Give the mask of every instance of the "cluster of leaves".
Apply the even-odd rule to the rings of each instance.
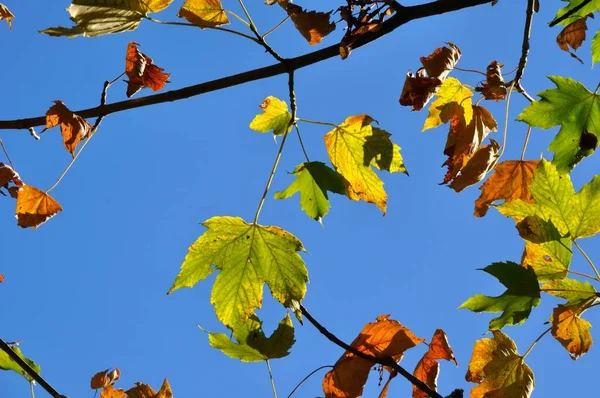
[[[121,373],[119,369],[115,368],[99,372],[92,377],[90,384],[91,388],[95,390],[100,390],[100,398],[173,398],[173,394],[171,388],[167,379],[165,379],[159,391],[157,392],[150,386],[144,383],[136,382],[134,387],[126,390],[114,388],[114,384],[120,377]]]
[[[587,22],[587,18],[594,18],[594,13],[600,12],[600,3],[594,0],[590,1],[576,0],[565,0],[570,3],[559,10],[554,21],[559,21],[557,25],[564,26],[563,30],[559,33],[556,39],[557,44],[561,50],[568,52],[573,57],[583,64],[583,61],[573,52],[570,49],[574,51],[581,47],[586,38]],[[600,62],[600,28],[594,36],[591,43],[592,63]]]

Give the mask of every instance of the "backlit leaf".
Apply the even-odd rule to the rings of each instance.
[[[330,18],[331,12],[327,12],[307,11],[298,5],[292,4],[286,0],[279,0],[279,5],[284,9],[285,9],[296,28],[309,43],[311,45],[319,44],[325,36],[332,32],[336,26],[334,22],[330,22]]]
[[[418,363],[413,373],[413,375],[428,385],[432,390],[437,391],[437,379],[439,372],[439,364],[437,361],[442,359],[454,362],[457,367],[458,363],[448,342],[447,337],[443,330],[437,328],[428,347],[428,350]],[[429,396],[427,393],[422,391],[413,385],[413,398],[425,398]]]
[[[349,117],[341,124],[326,134],[324,138],[329,157],[337,172],[341,174],[349,183],[347,194],[351,200],[363,200],[369,203],[374,203],[385,215],[387,200],[387,195],[383,187],[383,182],[371,167],[392,172],[402,172],[408,174],[400,154],[400,147],[390,140],[391,133],[370,125],[375,120],[366,114]]]
[[[516,226],[520,236],[526,241],[537,244],[553,241],[559,241],[561,237],[560,233],[551,221],[547,221],[536,215],[524,217],[524,219],[518,222]]]
[[[504,65],[499,63],[496,61],[492,61],[488,66],[486,70],[486,81],[482,83],[482,87],[476,87],[475,90],[482,93],[486,100],[494,100],[496,101],[505,99],[507,93],[507,89],[502,74],[501,69]]]
[[[471,121],[473,116],[473,110],[471,97],[474,96],[472,92],[458,80],[454,78],[446,78],[436,93],[438,98],[429,106],[429,114],[423,126],[423,131],[436,127],[451,120],[453,115],[459,113],[458,109],[461,108],[463,112],[459,114],[464,118],[464,122],[468,125]]]
[[[8,371],[14,371],[22,376],[30,382],[34,381],[29,374],[22,369],[20,365],[10,358],[8,354],[4,351],[0,349],[0,369]],[[11,345],[11,349],[29,365],[36,373],[40,374],[41,368],[32,360],[24,356],[20,348],[15,345]]]
[[[598,294],[593,286],[587,281],[583,282],[575,279],[566,278],[564,279],[551,281],[541,286],[541,291],[551,295],[565,299],[568,302],[565,304],[571,306],[583,301],[588,301],[598,296]]]
[[[565,306],[567,305],[559,305],[553,310],[552,323],[552,335],[566,348],[570,355],[574,360],[590,350],[592,343],[592,338],[590,330],[592,326],[590,322],[579,317],[585,308],[579,305]]]
[[[471,390],[470,398],[512,397],[511,398],[529,398],[535,385],[533,372],[525,362],[523,357],[519,355],[515,343],[506,335],[499,331],[493,331],[493,338],[486,338],[476,341],[466,377],[467,381],[479,384]]]
[[[291,121],[292,116],[288,109],[286,102],[272,96],[268,96],[259,106],[263,111],[263,113],[256,116],[255,117],[250,124],[250,128],[253,130],[266,133],[272,131],[274,135],[282,135],[290,131],[292,126]]]
[[[600,134],[600,124],[596,121],[600,120],[600,100],[597,94],[591,92],[580,83],[570,78],[549,75],[549,79],[558,87],[554,89],[549,89],[538,94],[542,98],[527,106],[517,119],[525,122],[532,126],[547,129],[560,124],[561,128],[548,149],[554,152],[553,162],[561,173],[568,172],[585,157],[591,155],[597,147]]]
[[[322,162],[307,162],[296,167],[292,173],[296,178],[284,191],[274,193],[275,199],[285,199],[290,197],[299,192],[301,207],[309,217],[319,221],[327,214],[330,206],[327,191],[343,195],[346,194],[345,180],[340,174],[330,168]]]
[[[1,20],[5,19],[10,29],[12,29],[12,21],[14,18],[14,16],[8,8],[4,5],[0,3],[0,20]]]
[[[472,297],[462,304],[459,308],[465,308],[475,312],[502,312],[502,315],[490,321],[489,330],[500,330],[506,325],[514,325],[522,323],[528,318],[533,307],[539,305],[540,301],[540,290],[535,272],[531,267],[525,268],[513,262],[507,262],[505,263],[494,263],[486,267],[482,270],[497,278],[507,289],[502,295],[495,297],[486,296],[481,294]]]
[[[382,315],[377,318],[376,322],[368,323],[350,346],[366,354],[378,357],[391,357],[397,361],[401,359],[404,352],[425,340],[414,335],[410,330],[403,326],[397,321],[389,319],[389,315]],[[372,363],[355,355],[347,350],[335,364],[333,369],[326,374],[322,383],[326,398],[340,397],[347,398],[360,396],[367,379]]]
[[[600,0],[591,0],[581,8],[580,8],[569,16],[558,24],[566,26],[578,19],[582,18],[595,11],[600,10]],[[555,19],[569,12],[574,8],[580,6],[583,0],[563,0],[568,2],[570,4],[558,10]]]
[[[127,398],[155,398],[156,392],[152,387],[144,383],[136,382],[134,387],[126,391]]]
[[[112,384],[117,381],[120,377],[121,371],[117,368],[112,370],[108,369],[97,373],[93,376],[90,383],[91,389],[100,389]]]
[[[507,203],[513,200],[520,199],[526,202],[533,202],[533,200],[529,187],[533,179],[533,173],[537,168],[539,161],[535,160],[525,161],[519,161],[509,160],[496,165],[495,170],[481,187],[481,194],[475,203],[475,216],[480,217],[484,217],[491,204],[498,200],[505,200]]]
[[[540,238],[540,243],[538,244],[527,241],[521,260],[521,264],[524,268],[529,266],[534,269],[539,282],[557,279],[561,279],[566,277],[570,266],[572,255],[572,244],[569,238],[561,236],[556,229],[549,228],[539,230]]]
[[[425,73],[425,69],[423,67],[417,71],[416,76],[408,72],[405,81],[399,101],[402,106],[412,106],[412,111],[419,111],[425,106],[434,95],[438,87],[442,84],[441,80],[435,77],[430,77]]]
[[[24,228],[30,227],[35,228],[42,224],[62,210],[62,208],[59,203],[46,193],[36,188],[29,185],[24,185],[18,192],[16,208],[16,213],[18,225]]]
[[[78,143],[87,138],[92,131],[92,127],[86,120],[70,111],[63,102],[56,100],[54,105],[50,107],[46,114],[46,129],[49,129],[60,124],[61,132],[63,139],[64,146],[69,152],[73,156]]]
[[[592,65],[593,65],[598,62],[600,62],[600,28],[596,33],[592,40],[591,48],[592,52]]]
[[[168,81],[170,74],[162,72],[164,69],[154,65],[153,60],[138,49],[139,44],[134,42],[130,42],[127,48],[125,73],[129,79],[127,83],[127,97],[130,97],[142,89],[147,87],[154,91],[160,91]]]
[[[126,393],[123,389],[116,389],[111,385],[107,385],[100,393],[100,398],[128,398],[127,394]]]
[[[154,398],[173,398],[173,394],[169,383],[167,379],[165,378],[160,390]],[[127,397],[130,398],[132,397]]]
[[[495,140],[490,139],[490,145],[485,145],[479,148],[467,162],[460,172],[452,181],[448,186],[458,192],[460,192],[467,187],[475,184],[485,178],[486,174],[494,168],[499,158],[499,154],[498,154],[500,146]]]
[[[273,297],[288,308],[294,300],[299,302],[304,298],[308,276],[304,262],[297,252],[305,250],[302,244],[295,236],[277,227],[246,223],[239,217],[213,217],[202,224],[209,229],[190,247],[179,273],[169,293],[183,287],[191,287],[201,280],[205,279],[215,270],[219,271],[214,283],[211,296],[211,303],[215,305],[215,309],[218,319],[227,326],[233,328],[237,325],[246,321],[262,304],[263,284],[267,284]]]
[[[212,347],[220,350],[229,357],[239,359],[243,362],[257,362],[270,359],[281,358],[287,356],[294,342],[294,330],[292,322],[288,313],[286,317],[279,323],[278,327],[268,339],[262,329],[262,323],[255,315],[251,316],[245,324],[236,325],[233,329],[233,336],[237,342],[232,341],[229,335],[221,333],[209,333],[209,342]]]
[[[229,24],[228,16],[223,8],[220,0],[187,0],[179,11],[178,16],[187,20],[191,23],[202,28],[211,27],[215,27],[226,24]]]
[[[583,63],[576,55],[569,50],[569,47],[575,50],[581,46],[586,37],[587,26],[586,22],[587,16],[573,21],[560,32],[556,39],[557,44],[560,49],[569,53],[574,58]]]
[[[433,53],[426,57],[421,57],[420,60],[429,77],[437,78],[441,80],[444,80],[456,65],[461,57],[461,50],[454,44],[448,41],[448,47],[441,47],[436,49]]]
[[[15,194],[24,184],[19,175],[12,167],[1,162],[0,163],[0,194],[6,195],[2,190],[3,188],[7,190],[12,197],[16,198]]]

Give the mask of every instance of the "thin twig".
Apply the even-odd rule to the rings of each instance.
[[[196,25],[189,23],[174,21],[165,21],[159,20],[146,16],[145,18],[153,22],[166,25],[185,26],[197,28],[203,28],[231,33],[245,38],[253,41],[254,42],[258,43],[258,40],[251,36],[241,32],[231,29],[218,26],[208,26],[200,27]]]
[[[46,381],[19,356],[7,343],[0,338],[0,348],[29,375],[33,379],[45,390],[53,397],[55,398],[64,397],[60,394]]]
[[[280,27],[290,18],[288,14],[280,23],[279,23],[274,27],[265,33],[261,36],[263,40],[266,36],[267,36],[275,31]]]
[[[301,380],[291,392],[288,396],[287,398],[291,398],[296,391],[297,391],[299,387],[313,375],[317,372],[323,369],[330,368],[334,368],[334,366],[330,365],[326,365],[318,368],[309,373],[308,375]]]
[[[227,13],[231,15],[248,27],[250,26],[249,22],[245,20],[237,14],[232,11],[228,10],[223,10]]]
[[[373,363],[378,364],[392,368],[421,390],[426,393],[432,398],[444,398],[440,394],[433,390],[425,383],[414,376],[402,367],[391,357],[376,357],[360,351],[342,341],[314,319],[304,306],[300,304],[299,307],[304,317],[323,335],[332,342],[342,348],[358,357],[359,357]]]
[[[514,87],[520,92],[525,92],[520,85],[520,81],[522,77],[527,63],[527,59],[530,47],[530,41],[531,29],[535,5],[536,0],[527,0],[526,17],[524,28],[522,46],[521,56],[518,65],[516,74],[513,83]]]
[[[511,95],[514,88],[514,82],[513,82],[510,87],[506,98],[505,113],[504,125],[503,140],[501,150],[498,159],[502,158],[503,155],[506,147],[507,139],[508,122],[509,112],[509,108]]]
[[[337,128],[338,126],[332,123],[316,121],[303,118],[297,118],[297,121],[300,121],[308,123],[322,125],[329,126]]]
[[[580,4],[576,6],[561,16],[556,18],[552,21],[549,23],[549,27],[553,27],[568,18],[572,15],[576,13],[581,9],[587,5],[592,0],[583,0]]]
[[[310,163],[310,160],[304,145],[300,132],[299,128],[297,124],[298,123],[294,123],[294,127],[295,127],[301,148],[307,162],[308,163]]]
[[[530,136],[532,128],[531,126],[528,126],[528,128],[524,143],[520,159],[522,162],[524,159]]]
[[[454,67],[453,70],[457,70],[459,71],[473,73],[480,74],[484,76],[486,76],[486,73],[482,72],[478,70],[470,69],[465,69],[457,67]]]
[[[0,146],[1,146],[4,153],[9,163],[13,169],[14,171],[15,167],[6,149],[2,139],[0,137]]]
[[[31,398],[35,398],[34,386],[34,382],[30,382],[29,384],[30,386],[30,390]]]
[[[553,328],[551,327],[547,329],[536,338],[524,354],[521,357],[523,361],[528,355],[536,344]]]
[[[598,270],[590,258],[577,242],[574,238],[573,243],[582,254],[589,264],[593,270],[596,276],[596,280],[600,280],[600,274]]]
[[[272,371],[270,366],[270,362],[267,358],[266,363],[269,375],[271,385],[273,393],[274,398],[277,398],[277,394],[273,376]]]

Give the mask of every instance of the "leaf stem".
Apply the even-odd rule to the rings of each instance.
[[[334,368],[334,366],[330,365],[325,365],[315,369],[302,379],[291,392],[288,396],[287,398],[291,398],[296,391],[297,391],[299,387],[313,375],[317,372],[323,369],[330,368]]]
[[[261,36],[263,40],[266,36],[267,36],[275,31],[280,27],[290,18],[288,14],[281,22],[280,22],[274,27],[265,33]]]
[[[296,130],[300,145],[303,153],[307,162],[310,163],[310,160],[304,145],[300,132],[299,128],[297,124],[298,123],[294,123],[295,130]]]
[[[565,289],[545,288],[540,288],[540,291],[545,292],[554,292],[552,291],[561,292],[580,293],[588,294],[597,296],[600,295],[600,293],[582,290]]]
[[[524,143],[520,159],[522,162],[524,159],[530,136],[532,128],[531,126],[528,126],[528,128]]]
[[[252,31],[257,33],[257,29],[250,15],[243,2],[243,0],[238,0],[238,2],[240,5],[245,15],[248,20],[249,26]]]
[[[237,14],[232,11],[228,10],[223,10],[227,13],[228,13],[237,19],[241,22],[248,27],[250,27],[250,26],[249,22],[245,20]]]
[[[15,167],[6,149],[2,139],[0,137],[0,146],[1,146],[4,153],[9,163],[13,169],[14,171]]]
[[[550,331],[551,331],[552,327],[550,327],[547,329],[536,338],[532,343],[525,353],[521,356],[521,357],[523,361],[528,355],[536,344]]]
[[[569,270],[566,272],[572,274],[576,275],[590,279],[600,282],[600,280],[597,278],[588,274],[583,273],[575,271]]]
[[[297,118],[297,121],[300,121],[313,124],[331,126],[336,128],[339,126],[332,123],[316,121],[303,118]]]
[[[273,376],[272,371],[270,364],[270,362],[268,359],[264,362],[266,362],[267,367],[271,384],[272,389],[274,398],[277,398],[277,394]]]
[[[482,72],[478,70],[470,69],[464,69],[457,67],[455,67],[452,69],[464,72],[467,72],[480,74],[484,76],[486,76],[486,73]]]
[[[32,381],[29,382],[30,388],[30,390],[31,398],[35,398],[34,386],[34,382]]]
[[[508,122],[509,112],[509,108],[511,95],[514,87],[514,82],[513,82],[510,87],[507,95],[506,102],[505,111],[504,126],[503,139],[501,151],[499,155],[498,159],[502,158],[503,155],[505,150],[507,139]]]
[[[595,279],[600,281],[600,274],[598,270],[590,258],[587,254],[577,242],[574,238],[573,243],[581,253],[587,261],[593,270],[596,276],[596,278]]]
[[[218,26],[213,26],[215,27],[209,26],[202,27],[190,23],[174,21],[164,21],[155,19],[151,17],[146,16],[145,18],[153,22],[166,25],[185,26],[203,29],[204,28],[209,29],[231,33],[245,38],[253,41],[254,42],[258,43],[258,40],[251,36],[241,32],[235,30],[222,27]]]

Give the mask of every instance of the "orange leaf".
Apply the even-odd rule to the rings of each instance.
[[[502,76],[501,68],[505,65],[500,64],[496,61],[492,61],[488,66],[486,70],[486,82],[482,83],[482,87],[476,87],[475,90],[482,93],[486,100],[494,100],[496,101],[505,99],[507,92],[506,85]]]
[[[108,385],[102,390],[100,394],[100,398],[128,398],[127,394],[126,393],[123,389],[115,389],[112,385]]]
[[[13,18],[14,20],[14,16],[7,7],[0,3],[0,20],[5,19],[10,29],[12,29],[12,25],[11,24]]]
[[[49,108],[46,114],[46,129],[50,129],[60,124],[61,132],[65,147],[71,154],[73,156],[78,143],[89,137],[92,127],[86,120],[70,111],[62,101],[55,100],[53,106]]]
[[[586,37],[587,26],[586,22],[587,16],[586,17],[578,19],[565,27],[559,34],[556,39],[557,44],[561,50],[568,52],[573,57],[583,64],[583,61],[569,50],[569,45],[574,50],[580,47]]]
[[[173,398],[173,393],[172,393],[170,385],[167,379],[165,379],[161,388],[157,394],[154,398]]]
[[[412,111],[419,111],[428,103],[435,93],[438,87],[442,84],[441,80],[435,77],[428,77],[423,67],[417,71],[416,75],[413,75],[409,72],[406,77],[399,102],[404,106],[413,106]]]
[[[397,361],[401,360],[403,352],[426,340],[416,336],[408,329],[395,320],[389,320],[389,315],[383,315],[378,317],[376,321],[367,324],[356,339],[352,342],[351,346],[359,351],[372,356],[380,357],[391,357]],[[325,376],[322,385],[327,398],[344,398],[357,397],[362,394],[363,387],[367,380],[372,363],[351,353],[347,350],[336,363],[333,370],[329,371]]]
[[[429,77],[434,77],[443,80],[445,79],[458,62],[461,56],[461,50],[454,44],[448,41],[447,43],[449,47],[441,47],[436,49],[433,53],[426,57],[421,57],[420,60],[426,70]]]
[[[494,201],[503,200],[507,202],[519,199],[530,203],[534,202],[529,187],[533,179],[533,173],[538,168],[539,160],[520,161],[510,160],[501,163],[496,166],[495,171],[481,187],[481,194],[475,203],[475,216],[482,217],[486,214],[490,206]]]
[[[447,337],[444,331],[440,329],[437,329],[433,336],[427,352],[418,363],[413,373],[413,375],[428,385],[433,391],[437,390],[437,386],[436,383],[439,372],[439,363],[436,361],[442,359],[452,361],[458,366],[458,363],[448,342]],[[413,385],[413,398],[423,398],[428,397],[428,394],[422,391]]]
[[[1,273],[0,275],[0,282],[1,284],[4,280],[4,277]]]
[[[99,372],[92,377],[91,382],[91,389],[100,389],[112,384],[117,381],[120,377],[121,371],[117,368],[116,368],[109,372],[109,369]]]
[[[24,185],[18,174],[12,167],[0,162],[0,194],[5,195],[1,188],[7,189],[11,197],[16,197],[13,193],[18,192],[19,188]]]
[[[155,398],[156,392],[148,385],[143,383],[135,382],[136,386],[126,391],[128,398]]]
[[[480,147],[461,170],[460,174],[450,183],[449,187],[459,192],[471,185],[475,184],[483,179],[487,173],[494,168],[499,158],[499,154],[498,153],[500,146],[495,140],[491,139],[490,144]]]
[[[590,350],[592,343],[592,337],[590,332],[591,324],[586,320],[580,318],[581,310],[580,306],[573,306],[559,305],[553,310],[552,325],[552,334],[568,351],[572,359],[575,360]]]
[[[24,185],[18,192],[16,208],[16,214],[18,221],[18,225],[24,228],[30,227],[35,228],[42,224],[62,210],[62,208],[57,201],[44,192],[36,188],[29,185]]]
[[[148,87],[154,91],[161,90],[168,81],[170,74],[162,72],[164,69],[154,65],[153,60],[149,57],[138,50],[139,43],[129,42],[126,55],[126,65],[125,72],[129,79],[127,89],[127,97],[130,97],[145,87]]]
[[[324,12],[310,11],[303,10],[301,6],[289,3],[288,0],[279,0],[279,5],[285,9],[294,24],[296,28],[309,43],[311,45],[319,44],[325,36],[332,32],[336,27],[335,23],[330,22],[330,18],[331,12],[325,13]]]

